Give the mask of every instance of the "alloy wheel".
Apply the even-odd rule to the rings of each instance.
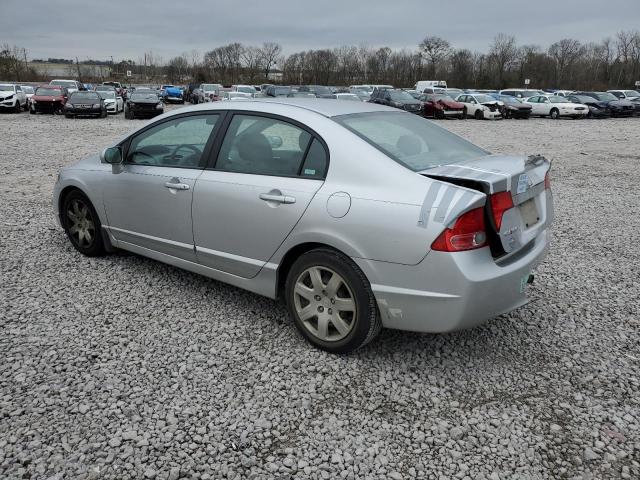
[[[69,234],[74,242],[79,246],[83,248],[89,248],[93,243],[96,234],[94,221],[88,205],[79,199],[74,199],[69,205],[66,215],[70,225],[68,228]]]
[[[293,293],[295,310],[304,327],[315,337],[324,341],[338,341],[344,339],[351,331],[356,323],[357,313],[355,298],[351,290],[342,276],[327,267],[319,266],[313,266],[303,271],[296,280]]]

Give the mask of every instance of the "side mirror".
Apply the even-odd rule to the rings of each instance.
[[[122,152],[120,146],[110,147],[106,148],[101,152],[100,156],[101,162],[110,164],[114,165],[121,164],[123,160],[122,157]]]

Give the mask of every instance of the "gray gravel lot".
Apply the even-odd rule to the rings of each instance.
[[[552,252],[538,269],[529,305],[473,330],[444,336],[385,331],[369,347],[349,357],[330,356],[307,345],[288,321],[282,304],[159,263],[124,253],[90,260],[75,252],[55,223],[49,203],[57,169],[105,146],[141,122],[122,118],[76,120],[25,114],[0,117],[0,479],[183,478],[280,478],[577,479],[640,478],[640,247],[640,119],[605,120],[447,121],[442,125],[497,153],[541,153],[554,160],[552,181],[557,211]]]

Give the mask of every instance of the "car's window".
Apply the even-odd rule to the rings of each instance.
[[[219,114],[203,114],[176,118],[156,125],[134,137],[129,145],[126,162],[131,164],[170,167],[195,168],[203,168],[206,160],[203,156],[204,149],[211,135],[215,130],[219,118]]]
[[[234,115],[230,124],[218,156],[215,168],[219,170],[251,174],[290,176],[295,176],[299,174],[304,157],[312,137],[308,132],[292,124],[278,119],[249,115],[239,115]],[[308,167],[310,173],[302,176],[315,177],[320,168],[315,164]]]
[[[558,96],[553,96],[551,97],[550,98],[550,102],[553,103],[566,103],[567,101],[568,100],[564,97]]]
[[[419,171],[439,165],[464,162],[468,160],[487,155],[487,152],[456,135],[442,128],[415,115],[401,112],[370,112],[372,113],[354,114],[334,117],[332,118],[394,160],[412,170]]]
[[[326,150],[318,139],[314,138],[309,149],[300,173],[301,176],[307,178],[316,178],[321,179],[326,175],[327,165],[328,164]]]

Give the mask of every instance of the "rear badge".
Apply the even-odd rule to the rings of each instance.
[[[528,188],[530,183],[530,179],[526,173],[524,173],[519,176],[517,187],[517,192],[515,193],[519,194],[524,193]]]

